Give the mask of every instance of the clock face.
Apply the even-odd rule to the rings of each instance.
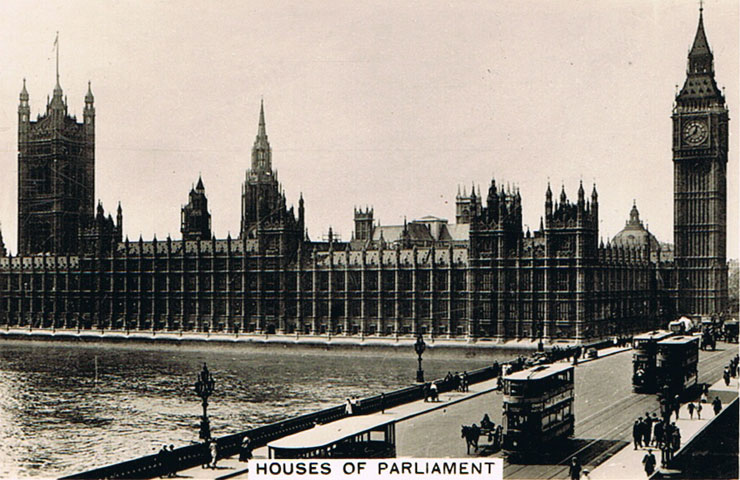
[[[692,120],[684,125],[682,134],[685,142],[691,145],[699,145],[705,141],[707,137],[707,127],[704,122],[697,120]]]

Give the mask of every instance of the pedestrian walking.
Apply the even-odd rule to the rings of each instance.
[[[719,414],[722,409],[722,403],[720,399],[716,396],[712,403],[715,416]]]
[[[241,462],[248,462],[252,457],[252,453],[251,440],[249,436],[244,436],[240,447],[239,460]]]
[[[642,442],[642,432],[641,419],[639,419],[634,422],[632,431],[633,435],[633,442],[635,450],[642,447],[641,440]]]
[[[210,441],[210,455],[211,457],[210,468],[215,469],[217,468],[218,452],[217,444],[215,440]]]
[[[648,477],[649,477],[654,473],[656,464],[656,459],[650,448],[647,453],[643,458],[642,462],[644,466],[644,469]]]
[[[174,445],[170,443],[168,451],[168,467],[167,471],[168,471],[167,477],[170,478],[176,477],[177,468],[178,464],[178,460],[174,451]]]
[[[646,412],[645,425],[643,432],[643,444],[647,447],[651,444],[651,440],[653,427],[653,420],[649,413],[650,412]]]
[[[350,399],[351,398],[346,398],[345,409],[345,411],[346,415],[350,416],[353,415],[353,405]]]
[[[164,478],[167,476],[168,472],[169,457],[169,453],[167,449],[167,445],[163,445],[157,454],[157,459],[160,464],[162,472],[159,478]]]
[[[381,393],[380,401],[381,405],[381,413],[383,413],[384,415],[385,405],[385,394],[383,393]]]
[[[701,412],[703,408],[701,402],[699,402],[696,407],[696,411],[698,419],[701,420]]]
[[[687,406],[688,411],[690,416],[690,419],[693,420],[693,415],[695,408],[695,406],[693,402],[689,402],[689,403]]]
[[[673,454],[680,449],[681,445],[681,436],[679,428],[674,423],[672,426],[671,449],[672,450],[671,454],[671,458],[673,458]]]
[[[570,480],[581,480],[582,467],[577,457],[573,457],[569,468]]]
[[[653,439],[654,445],[659,448],[661,446],[663,437],[664,429],[664,425],[662,420],[657,420],[654,427]]]
[[[730,367],[725,367],[723,373],[723,378],[726,386],[729,386],[730,382]]]

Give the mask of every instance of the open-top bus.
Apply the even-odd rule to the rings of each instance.
[[[697,385],[698,375],[697,367],[699,352],[699,336],[677,336],[660,341],[657,345],[658,349],[656,358],[657,384],[658,391],[669,398],[682,395]]]
[[[633,339],[633,368],[632,383],[634,392],[643,393],[655,393],[656,389],[656,365],[657,343],[670,337],[675,334],[671,331],[659,330],[635,336]]]
[[[572,436],[574,432],[573,394],[574,382],[574,367],[565,363],[538,366],[514,373],[503,377],[503,414],[505,426],[503,448],[511,452],[530,452],[539,446],[554,440]]]

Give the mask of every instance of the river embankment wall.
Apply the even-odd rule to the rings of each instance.
[[[10,329],[0,329],[0,341],[25,342],[52,342],[62,344],[86,345],[95,346],[103,344],[108,345],[145,346],[152,349],[158,346],[191,349],[203,349],[218,348],[278,350],[285,352],[295,351],[303,354],[313,352],[324,354],[331,351],[355,355],[409,355],[417,338],[411,337],[367,337],[268,335],[178,332],[125,332],[90,330]],[[426,349],[425,356],[443,358],[448,356],[458,358],[463,355],[467,358],[500,358],[503,353],[507,356],[526,355],[537,350],[537,342],[527,340],[521,341],[497,342],[484,340],[468,341],[461,339],[433,338],[425,337]],[[568,346],[568,341],[554,344],[546,343],[544,348],[549,348],[553,345]]]

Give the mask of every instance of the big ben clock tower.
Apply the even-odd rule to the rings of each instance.
[[[699,23],[693,45],[688,56],[687,77],[683,87],[675,100],[673,115],[674,207],[674,229],[677,299],[677,311],[681,314],[697,314],[706,316],[725,312],[727,300],[726,229],[726,167],[728,155],[728,113],[724,96],[717,86],[714,76],[713,55],[709,47],[704,29],[702,9],[700,9]]]

